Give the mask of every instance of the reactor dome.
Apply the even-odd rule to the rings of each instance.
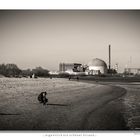
[[[107,73],[107,65],[103,60],[96,58],[92,60],[88,63],[88,66],[90,74],[94,75],[105,74]]]

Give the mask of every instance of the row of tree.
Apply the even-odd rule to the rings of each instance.
[[[45,69],[44,69],[41,67],[35,67],[37,68],[30,70],[32,69],[23,70],[19,68],[18,67],[16,64],[0,64],[0,74],[5,76],[8,77],[23,77],[32,76],[34,74],[36,76],[41,77],[45,77],[49,76],[49,70]]]
[[[32,69],[22,70],[22,75],[25,76],[30,76],[34,74],[35,76],[42,77],[48,77],[49,75],[49,70],[45,69],[41,67],[35,67],[37,68],[30,70]]]

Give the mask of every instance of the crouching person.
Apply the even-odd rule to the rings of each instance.
[[[41,92],[38,97],[38,101],[41,103],[43,103],[43,105],[47,105],[46,104],[48,101],[47,97],[46,99],[47,92]]]

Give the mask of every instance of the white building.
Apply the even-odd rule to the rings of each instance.
[[[96,58],[92,60],[88,63],[88,66],[89,74],[94,75],[98,75],[102,74],[104,74],[102,75],[107,74],[107,65],[103,60]]]

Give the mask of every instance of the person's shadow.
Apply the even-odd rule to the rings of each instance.
[[[60,106],[69,106],[66,104],[47,104],[47,105]]]

